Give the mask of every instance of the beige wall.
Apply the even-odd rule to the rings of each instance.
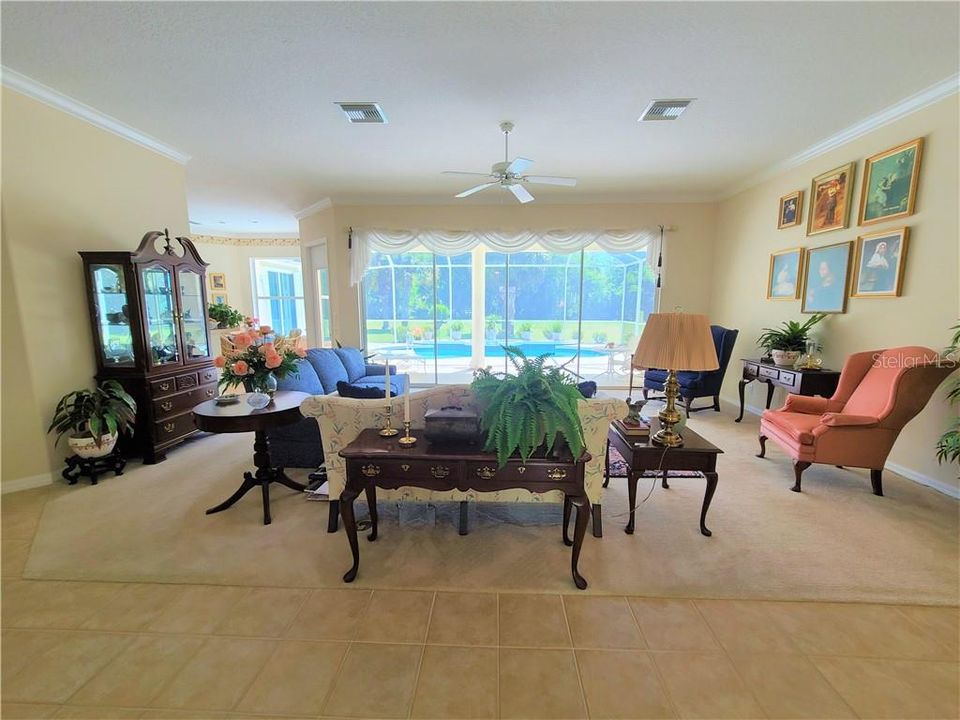
[[[916,343],[939,349],[946,343],[960,311],[958,209],[958,95],[951,97],[878,130],[720,203],[711,315],[718,323],[741,330],[734,358],[759,355],[754,343],[761,328],[775,325],[786,319],[802,319],[799,301],[769,301],[764,298],[770,252],[796,246],[813,247],[856,239],[857,235],[907,225],[911,228],[902,298],[848,300],[847,314],[829,316],[819,331],[827,366],[838,368],[852,352]],[[915,214],[903,220],[857,228],[856,214],[865,157],[920,136],[926,137]],[[858,163],[850,228],[807,238],[804,226],[781,230],[775,228],[779,197],[800,188],[805,191],[805,218],[812,176],[851,161]],[[948,423],[949,411],[941,389],[922,414],[905,428],[889,459],[908,470],[953,486],[958,484],[955,467],[937,465],[933,445]],[[737,396],[738,362],[726,376],[723,395],[732,402]],[[762,407],[766,389],[754,382],[748,389],[747,403]]]
[[[228,303],[245,315],[256,316],[253,300],[251,265],[251,259],[258,257],[300,257],[299,243],[287,240],[263,239],[210,238],[205,236],[193,236],[194,241],[201,256],[208,264],[207,273],[222,272],[226,276]],[[208,293],[213,292],[208,283]],[[307,308],[311,307],[307,299]]]
[[[475,228],[516,229],[612,229],[645,228],[662,224],[673,228],[666,236],[664,244],[664,271],[661,300],[662,309],[682,306],[685,311],[707,313],[709,307],[711,267],[717,206],[707,203],[625,205],[556,205],[540,204],[401,206],[334,206],[302,220],[299,233],[305,243],[322,237],[329,238],[327,250],[330,267],[334,337],[345,344],[360,344],[359,306],[357,289],[349,286],[349,254],[347,248],[347,235],[350,227],[471,229]]]
[[[185,235],[188,229],[184,166],[8,89],[2,89],[2,206],[3,210],[2,297],[2,470],[0,476],[6,482],[58,471],[65,453],[63,447],[56,450],[45,432],[57,399],[67,391],[92,384],[95,362],[79,250],[134,250],[146,231],[168,227],[172,234]]]

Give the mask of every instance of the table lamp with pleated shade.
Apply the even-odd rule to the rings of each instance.
[[[677,447],[683,444],[681,436],[674,431],[672,427],[682,419],[675,404],[680,394],[676,371],[706,371],[719,369],[719,364],[708,318],[704,315],[681,313],[655,313],[649,316],[632,359],[632,366],[639,369],[655,368],[666,369],[668,373],[664,386],[666,404],[658,415],[661,427],[651,438],[652,442],[667,447]]]

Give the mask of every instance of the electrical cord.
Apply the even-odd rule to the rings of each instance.
[[[668,446],[664,446],[656,469],[651,479],[651,485],[649,490],[643,499],[626,512],[609,514],[610,518],[617,518],[627,517],[632,513],[636,512],[652,495],[655,489],[658,480],[662,478],[661,472],[665,456],[670,448]]]

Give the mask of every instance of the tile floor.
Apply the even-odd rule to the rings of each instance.
[[[950,718],[958,717],[958,608],[828,603],[663,599],[639,597],[435,592],[349,589],[311,590],[281,588],[32,581],[21,578],[44,494],[33,491],[3,496],[2,597],[2,718],[360,718],[579,718],[843,718],[847,717]]]

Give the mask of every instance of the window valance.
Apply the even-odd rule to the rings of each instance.
[[[659,237],[659,228],[627,230],[528,230],[510,231],[488,230],[393,230],[370,228],[353,228],[352,233],[351,270],[351,285],[359,284],[368,268],[374,252],[397,254],[420,248],[441,255],[456,255],[468,252],[481,245],[493,251],[505,253],[523,252],[536,244],[547,251],[563,254],[577,252],[594,243],[610,252],[639,252]]]

